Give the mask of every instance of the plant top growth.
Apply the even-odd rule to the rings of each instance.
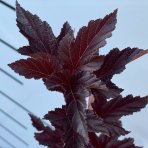
[[[110,51],[107,55],[101,55],[99,50],[106,45],[106,39],[112,36],[112,32],[114,31],[117,20],[117,10],[104,17],[103,19],[91,20],[88,25],[81,28],[75,38],[74,32],[68,22],[65,22],[58,37],[53,34],[52,29],[46,21],[41,21],[39,17],[30,13],[30,12],[23,9],[17,2],[16,6],[17,20],[17,25],[20,31],[29,41],[29,45],[19,48],[18,52],[23,55],[28,56],[28,58],[19,60],[9,65],[14,71],[28,79],[34,78],[35,79],[42,79],[45,85],[49,91],[57,91],[64,94],[65,104],[60,108],[55,108],[55,110],[50,111],[43,117],[52,124],[53,128],[46,126],[42,121],[42,120],[33,115],[30,114],[33,125],[39,132],[35,132],[35,137],[39,144],[52,148],[141,148],[134,145],[134,140],[131,138],[126,138],[122,140],[118,140],[120,136],[126,135],[130,132],[122,128],[121,117],[129,115],[139,111],[147,105],[148,101],[148,96],[143,97],[130,95],[122,97],[121,92],[124,91],[112,82],[112,78],[115,74],[119,74],[124,71],[127,64],[142,56],[148,52],[148,50],[144,50],[137,48],[132,48],[128,47],[122,50],[115,48]],[[86,98],[89,97],[89,104],[87,108]],[[55,98],[50,98],[50,102],[54,99]]]

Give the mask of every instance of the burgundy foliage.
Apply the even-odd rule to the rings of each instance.
[[[32,14],[24,9],[18,3],[16,4],[17,20],[17,25],[19,28],[21,33],[28,39],[29,45],[22,47],[18,50],[19,53],[29,57],[26,59],[22,59],[9,65],[15,72],[27,78],[42,79],[48,90],[61,92],[64,95],[66,104],[61,107],[63,108],[55,108],[55,110],[48,112],[43,118],[51,123],[52,127],[45,126],[41,119],[38,118],[30,114],[33,125],[39,132],[35,133],[35,137],[39,144],[53,148],[138,148],[134,143],[132,138],[126,138],[122,140],[118,140],[119,136],[128,134],[129,132],[122,128],[121,117],[132,114],[139,111],[147,105],[148,101],[148,96],[142,97],[129,95],[123,98],[121,94],[123,90],[114,84],[111,80],[114,75],[122,72],[125,68],[126,64],[148,53],[148,50],[144,50],[137,48],[132,48],[128,47],[122,50],[115,48],[110,51],[107,55],[100,55],[99,50],[100,48],[105,46],[106,42],[106,39],[112,36],[112,31],[114,31],[117,20],[116,18],[117,10],[104,17],[105,18],[90,21],[87,26],[82,27],[79,31],[76,38],[72,29],[68,22],[64,23],[59,36],[56,37],[53,33],[51,28],[47,22],[40,20],[38,16]],[[86,101],[87,96],[89,97],[88,108]]]

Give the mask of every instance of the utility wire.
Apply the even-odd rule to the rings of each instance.
[[[0,71],[12,79],[16,82],[21,85],[23,85],[23,82],[19,80],[6,71],[4,69],[0,68]]]
[[[12,131],[5,126],[0,123],[0,127],[4,129],[6,131],[13,136],[23,144],[26,146],[29,146],[29,144],[17,135]]]
[[[0,94],[2,95],[10,101],[12,102],[19,107],[25,111],[25,112],[30,113],[34,115],[31,111],[16,101],[14,101],[16,100],[12,98],[5,93],[0,90]]]
[[[13,144],[6,139],[0,135],[0,138],[1,140],[12,148],[16,148]]]
[[[15,101],[16,100],[12,98],[2,91],[0,89],[0,94],[2,95],[10,101],[12,102],[26,112],[33,115],[37,117],[37,116],[28,109],[21,104],[19,102]],[[46,125],[50,127],[51,129],[51,127],[48,123],[43,120],[42,122]]]
[[[17,52],[18,52],[17,49],[18,48],[16,48],[7,42],[0,38],[0,42],[2,43],[13,50]]]
[[[1,0],[0,1],[0,3],[12,10],[15,11],[15,8],[11,5]]]
[[[1,109],[0,108],[0,112],[8,118],[14,122],[19,126],[25,130],[27,130],[27,127],[13,117],[9,114],[3,110]]]

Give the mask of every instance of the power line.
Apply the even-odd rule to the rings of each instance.
[[[12,102],[19,107],[25,111],[25,112],[30,113],[34,115],[32,112],[22,105],[16,101],[14,101],[16,100],[12,98],[5,93],[0,90],[0,94],[2,95],[10,101]]]
[[[0,139],[12,148],[16,148],[13,144],[6,139],[0,135]]]
[[[23,144],[26,146],[29,146],[29,144],[21,138],[18,136],[13,132],[9,129],[0,123],[0,127],[4,129],[6,131],[13,136]]]
[[[16,101],[14,101],[16,100],[12,98],[2,91],[0,89],[0,94],[2,95],[10,101],[12,102],[26,112],[33,115],[37,117],[37,116],[28,109],[21,104]],[[42,122],[46,125],[50,127],[51,128],[49,124],[43,120]]]
[[[27,127],[13,117],[9,114],[3,110],[1,109],[0,108],[0,112],[14,122],[22,128],[26,130],[27,130]]]
[[[0,42],[2,43],[13,50],[17,52],[17,48],[16,48],[7,42],[0,38]]]
[[[0,71],[5,74],[12,79],[18,83],[18,84],[23,85],[23,82],[19,80],[6,71],[4,69],[0,68]]]
[[[1,0],[0,1],[0,3],[12,10],[15,11],[15,8],[11,5]]]

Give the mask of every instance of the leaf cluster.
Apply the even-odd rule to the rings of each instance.
[[[125,70],[126,64],[148,53],[148,50],[144,50],[137,48],[132,48],[128,47],[122,50],[115,48],[110,51],[107,55],[100,55],[99,50],[106,45],[106,39],[112,36],[112,32],[114,31],[117,20],[117,10],[107,15],[102,19],[92,20],[85,26],[80,29],[76,37],[74,36],[74,32],[68,22],[65,22],[58,37],[53,34],[52,29],[46,21],[41,21],[39,17],[30,13],[31,12],[24,10],[17,2],[16,6],[17,18],[17,25],[20,31],[29,41],[29,45],[19,48],[18,52],[23,55],[28,56],[27,59],[21,59],[9,65],[15,72],[29,79],[33,78],[36,79],[42,79],[48,90],[61,92],[64,96],[66,104],[61,107],[63,108],[55,108],[55,110],[49,112],[43,117],[51,123],[54,129],[44,125],[41,120],[33,115],[30,115],[32,120],[33,125],[39,132],[35,133],[35,137],[39,142],[39,144],[54,148],[133,148],[138,148],[134,143],[132,138],[127,138],[119,141],[119,136],[128,134],[129,132],[122,128],[121,117],[132,114],[135,112],[139,111],[147,105],[148,101],[148,96],[142,97],[129,95],[123,98],[121,94],[123,90],[114,84],[111,79],[116,74],[118,74]],[[89,97],[88,108],[86,101],[86,97]]]

